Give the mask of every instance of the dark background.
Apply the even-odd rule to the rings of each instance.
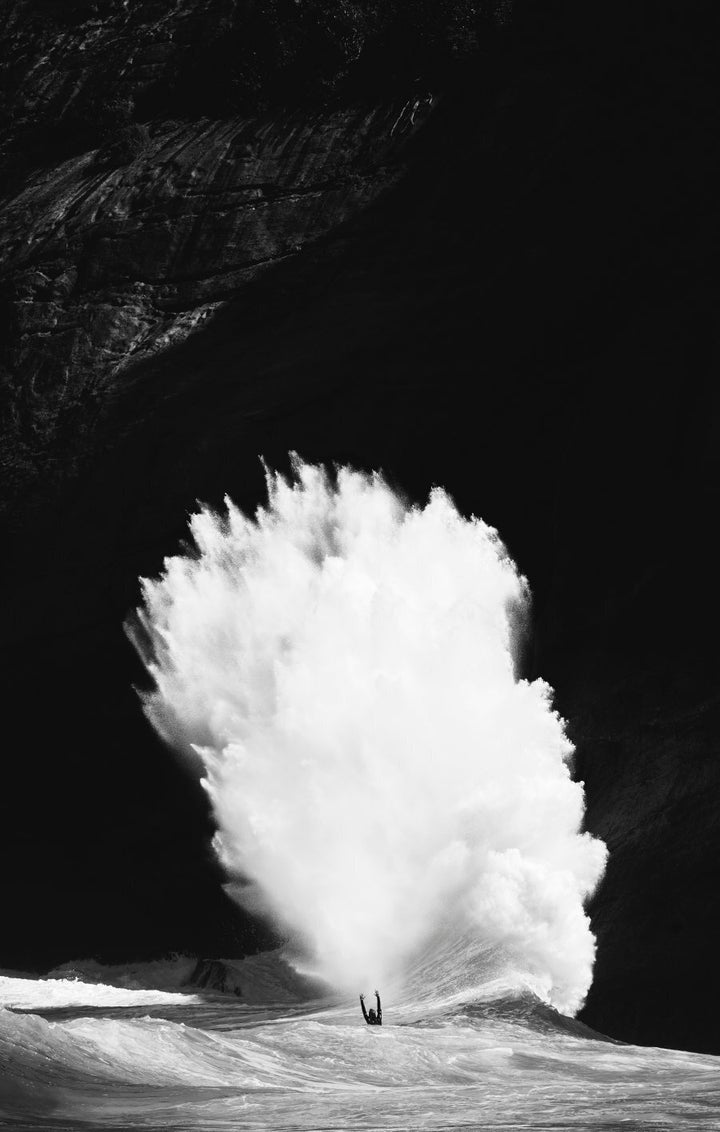
[[[380,469],[413,500],[441,483],[462,509],[496,525],[534,591],[533,631],[525,672],[548,679],[577,746],[576,775],[587,783],[587,826],[611,848],[607,876],[589,907],[598,941],[596,976],[582,1018],[621,1039],[720,1052],[716,1029],[718,874],[718,687],[715,529],[718,499],[718,184],[714,173],[720,121],[716,86],[720,20],[709,3],[431,3],[209,2],[52,3],[15,0],[0,8],[1,115],[0,212],[3,430],[2,675],[2,966],[38,970],[85,955],[115,961],[178,952],[235,956],[270,943],[270,929],[250,922],[223,894],[204,793],[150,732],[131,686],[144,678],[122,626],[139,597],[137,575],[155,575],[180,542],[197,499],[219,504],[225,492],[251,511],[265,496],[259,456],[285,470],[291,448],[307,459]]]

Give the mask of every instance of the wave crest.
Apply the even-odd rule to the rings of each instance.
[[[501,955],[505,969],[528,981],[562,1011],[577,1010],[591,980],[595,944],[582,906],[605,867],[605,846],[582,832],[583,787],[572,780],[566,763],[572,749],[545,682],[518,679],[515,641],[530,592],[495,531],[476,518],[464,519],[444,492],[435,490],[424,508],[408,506],[378,477],[340,468],[334,483],[324,471],[296,460],[294,482],[267,472],[268,506],[249,519],[228,500],[223,515],[204,508],[189,523],[197,551],[168,559],[160,580],[142,580],[143,602],[134,639],[156,684],[144,707],[159,732],[199,762],[218,823],[216,851],[236,882],[231,889],[244,904],[266,913],[297,940],[311,969],[339,988],[406,980],[439,932],[479,956]],[[466,989],[477,979],[466,955],[464,974]]]

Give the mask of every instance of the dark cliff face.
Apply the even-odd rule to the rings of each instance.
[[[66,472],[70,455],[81,456],[111,391],[124,387],[127,367],[179,340],[215,313],[218,303],[245,290],[269,266],[293,256],[359,212],[401,176],[407,140],[434,105],[429,80],[482,43],[487,51],[502,20],[503,4],[477,3],[422,5],[412,14],[397,4],[225,0],[183,0],[174,4],[77,2],[62,6],[37,0],[17,0],[1,16],[3,81],[0,91],[3,181],[0,304],[10,331],[0,355],[4,388],[4,472],[18,493],[40,476]]]
[[[441,482],[464,508],[497,525],[535,591],[535,625],[526,665],[552,682],[577,746],[576,773],[587,783],[588,827],[609,842],[611,866],[590,909],[599,943],[596,977],[583,1020],[620,1038],[715,1050],[713,924],[717,910],[717,621],[711,578],[717,496],[717,185],[714,176],[716,30],[699,4],[672,21],[673,5],[625,5],[621,36],[612,10],[519,4],[508,27],[509,7],[451,4],[409,31],[397,4],[392,25],[371,5],[299,6],[186,3],[69,6],[61,22],[53,5],[11,3],[4,14],[6,144],[0,219],[2,258],[4,433],[2,460],[8,548],[2,594],[6,674],[3,852],[9,859],[3,963],[27,966],[92,953],[109,958],[175,948],[206,954],[247,950],[269,939],[225,902],[209,845],[211,826],[201,793],[150,735],[130,686],[141,675],[121,630],[142,574],[152,574],[177,546],[196,498],[219,503],[225,491],[251,510],[263,496],[258,454],[282,469],[292,448],[307,458],[378,467],[416,499]]]
[[[129,372],[213,319],[225,301],[251,287],[270,268],[298,256],[304,246],[331,235],[344,220],[358,212],[401,177],[407,108],[399,101],[381,106],[299,114],[277,112],[262,119],[162,124],[155,126],[140,155],[125,165],[99,163],[97,151],[77,156],[54,168],[32,171],[22,191],[2,209],[6,299],[13,331],[6,350],[9,422],[7,458],[18,477],[65,473],[71,448],[79,456],[92,438],[110,397],[133,382]]]

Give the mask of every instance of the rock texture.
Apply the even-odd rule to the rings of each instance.
[[[22,191],[0,207],[3,290],[12,332],[5,349],[7,430],[4,469],[21,482],[66,469],[70,447],[79,455],[91,436],[107,398],[125,386],[138,363],[179,342],[217,313],[229,296],[238,296],[269,268],[299,254],[305,245],[331,237],[343,222],[365,208],[403,175],[403,149],[417,123],[411,102],[396,101],[386,106],[266,116],[260,119],[164,124],[150,131],[140,153],[120,163],[100,149],[30,174]]]
[[[302,976],[282,958],[281,952],[270,950],[261,954],[249,956],[241,960],[215,959],[199,959],[194,970],[183,985],[221,994],[231,994],[242,999],[244,1003],[262,1008],[274,1003],[301,1003],[327,994],[327,986],[309,976]]]
[[[238,997],[242,997],[242,987],[236,980],[232,978],[228,967],[223,961],[215,959],[211,960],[199,959],[188,979],[188,984],[203,989],[216,991],[220,993],[231,993]]]
[[[67,470],[69,447],[81,452],[108,392],[126,383],[119,375],[134,361],[177,341],[213,314],[219,302],[242,291],[263,270],[336,229],[399,178],[406,140],[433,107],[433,94],[414,73],[421,64],[426,75],[491,38],[510,5],[501,2],[425,5],[413,13],[398,3],[263,0],[178,0],[166,5],[147,0],[74,0],[62,6],[42,0],[13,0],[0,15],[2,160],[5,188],[1,207],[2,309],[10,329],[2,353],[5,435],[3,471],[19,492],[43,476]]]
[[[203,955],[245,953],[270,941],[222,896],[203,797],[147,731],[130,684],[142,677],[120,627],[137,598],[137,574],[154,574],[184,536],[186,515],[198,498],[219,504],[225,491],[251,510],[263,496],[258,454],[282,468],[292,447],[308,458],[379,467],[415,499],[440,481],[464,508],[496,524],[535,590],[535,627],[526,667],[553,682],[577,745],[576,773],[587,783],[589,825],[612,849],[607,877],[590,908],[599,943],[596,978],[583,1019],[614,1037],[719,1051],[715,1029],[718,820],[718,617],[711,584],[717,503],[718,191],[713,158],[720,113],[715,87],[717,14],[707,5],[515,4],[514,23],[498,35],[498,6],[444,3],[412,21],[400,3],[386,5],[396,23],[373,24],[374,5],[268,4],[74,4],[60,22],[55,5],[18,0],[2,10],[4,150],[2,155],[3,493],[7,539],[0,596],[6,659],[2,820],[6,918],[2,962],[48,964],[93,952],[110,960],[176,949]]]

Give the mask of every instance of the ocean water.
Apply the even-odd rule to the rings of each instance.
[[[251,1002],[226,994],[172,990],[139,988],[153,979],[152,967],[131,977],[111,968],[101,973],[121,986],[71,979],[0,978],[0,1128],[37,1129],[424,1129],[707,1129],[720,1126],[720,1066],[716,1058],[678,1051],[628,1046],[607,1040],[541,1002],[528,988],[511,991],[492,980],[472,1002],[438,1000],[429,985],[398,1002],[384,994],[382,1028],[365,1026],[356,999],[307,998],[286,978],[283,960],[270,954],[233,965],[238,984]],[[187,976],[187,966],[178,960],[177,977]]]
[[[267,472],[268,503],[249,518],[228,501],[220,514],[203,507],[190,521],[192,545],[166,561],[161,577],[142,581],[142,604],[127,626],[153,683],[140,697],[148,718],[207,792],[216,822],[215,848],[234,900],[273,921],[286,951],[209,969],[209,982],[189,958],[114,969],[79,961],[38,980],[8,973],[0,978],[1,1127],[32,1129],[490,1129],[720,1128],[717,1060],[684,1052],[634,1048],[609,1041],[572,1021],[591,983],[596,945],[584,905],[602,878],[607,848],[584,829],[584,790],[572,773],[573,749],[546,682],[523,676],[523,645],[529,625],[530,587],[491,525],[459,512],[440,488],[421,506],[403,499],[379,477],[338,468],[334,476],[296,460],[291,481]],[[377,987],[383,996],[384,1026],[366,1027],[356,997]]]

